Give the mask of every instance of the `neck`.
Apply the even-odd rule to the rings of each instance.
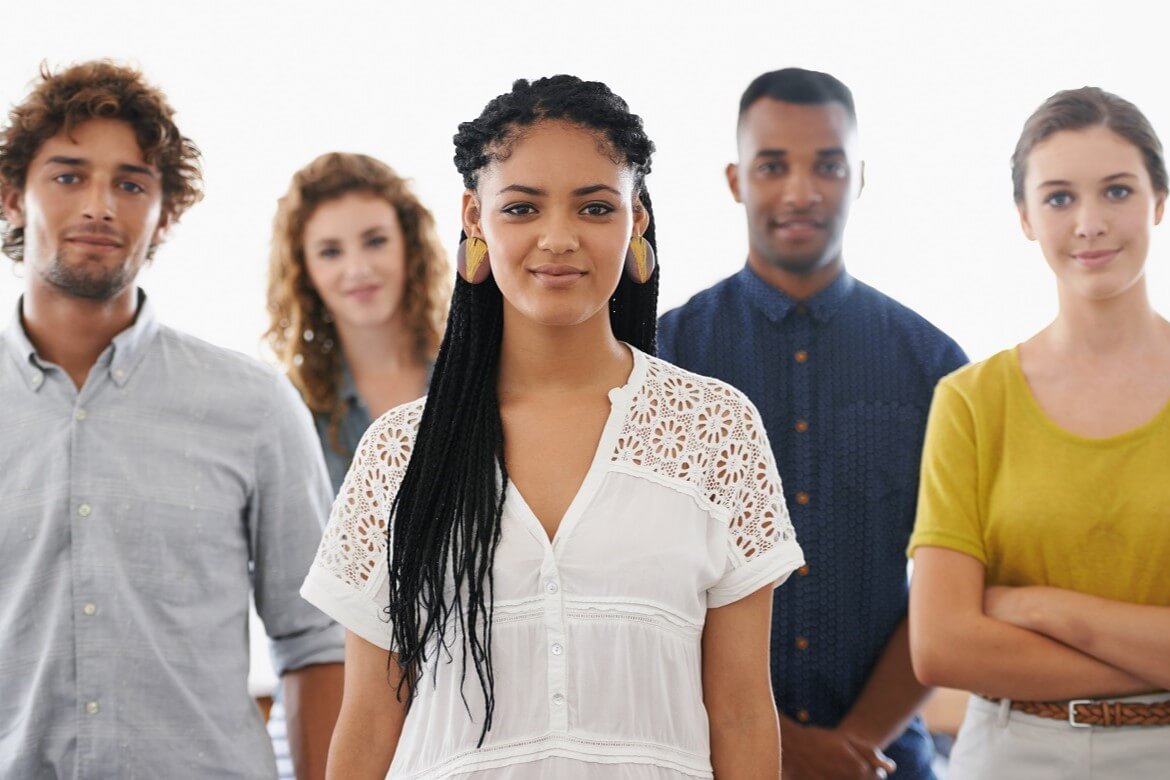
[[[528,320],[505,301],[503,331],[499,371],[499,393],[501,400],[511,395],[534,393],[556,393],[605,392],[624,383],[632,368],[632,358],[628,350],[613,334],[607,308],[602,309],[588,321],[572,326],[547,326]]]
[[[748,261],[750,267],[768,284],[793,299],[799,301],[807,300],[831,284],[844,270],[843,258],[839,255],[834,259],[806,273],[799,273],[786,270],[768,262],[753,250],[749,250]]]
[[[362,376],[372,375],[395,374],[420,363],[413,337],[400,314],[396,314],[392,322],[366,327],[355,327],[336,320],[335,325],[345,360],[355,380]]]
[[[1067,356],[1085,358],[1104,357],[1141,350],[1160,338],[1164,331],[1164,323],[1150,305],[1144,276],[1124,292],[1107,300],[1088,300],[1061,287],[1059,291],[1059,312],[1057,318],[1045,331],[1049,342],[1056,351]]]
[[[74,297],[36,278],[30,270],[30,280],[23,295],[21,316],[25,331],[40,357],[59,366],[69,374],[80,389],[95,362],[116,336],[134,323],[138,306],[137,288],[133,285],[109,299],[97,301]]]

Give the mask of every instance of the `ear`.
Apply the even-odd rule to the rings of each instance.
[[[648,211],[644,206],[640,197],[636,197],[634,203],[633,209],[634,215],[634,221],[633,230],[634,234],[639,236],[643,235],[649,226],[650,220],[650,215]]]
[[[1159,225],[1163,217],[1167,194],[1163,193],[1164,194],[1159,194],[1155,202],[1153,225]]]
[[[1018,204],[1018,211],[1021,227],[1026,237],[1032,241],[1036,241],[1036,235],[1031,225],[1025,204]]]
[[[23,193],[16,187],[9,185],[3,185],[0,189],[0,203],[2,203],[3,218],[11,227],[21,229],[25,227],[25,217],[23,199]]]
[[[743,202],[741,197],[738,176],[738,165],[735,163],[729,163],[725,169],[725,174],[729,189],[735,201],[739,204]]]
[[[164,242],[167,238],[171,227],[173,223],[173,216],[168,212],[162,212],[157,226],[152,237],[151,245],[158,245]]]
[[[481,210],[477,195],[473,190],[468,189],[463,192],[462,201],[461,216],[463,229],[467,236],[483,238],[483,233],[481,227]]]

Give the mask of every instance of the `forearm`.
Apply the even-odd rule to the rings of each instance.
[[[298,780],[318,780],[325,777],[326,762],[331,740],[341,703],[344,673],[342,663],[313,665],[284,673],[282,678],[290,752]]]
[[[760,702],[725,713],[709,712],[711,752],[711,760],[716,780],[776,780],[780,773],[780,731],[775,708],[769,695],[767,702]]]
[[[1170,607],[1148,606],[1116,601],[1056,588],[1021,588],[1026,601],[1018,625],[1045,635],[1148,682],[1150,687],[1170,689]]]
[[[900,736],[929,695],[931,689],[921,684],[914,674],[910,653],[908,620],[904,619],[893,632],[859,696],[838,728],[865,743],[883,749]]]
[[[918,679],[928,685],[958,688],[991,697],[1024,700],[1061,700],[1075,698],[1134,694],[1151,690],[1149,683],[1118,668],[1047,637],[982,615],[956,618],[945,628],[941,625],[911,628],[914,666]]]
[[[343,709],[338,721],[329,752],[327,780],[382,780],[386,777],[396,750],[402,727],[402,719],[372,717],[367,713]]]

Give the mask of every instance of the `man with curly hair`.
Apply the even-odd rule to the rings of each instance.
[[[249,588],[272,641],[274,666],[283,677],[293,751],[300,777],[320,776],[340,697],[343,639],[338,627],[298,597],[297,588],[314,555],[331,496],[311,418],[288,381],[265,365],[162,326],[134,279],[170,229],[201,194],[199,151],[178,129],[165,97],[133,70],[100,60],[43,76],[0,130],[0,235],[4,252],[24,267],[25,289],[11,323],[0,340],[0,578],[0,777],[274,777],[275,763],[261,717],[247,690]]]

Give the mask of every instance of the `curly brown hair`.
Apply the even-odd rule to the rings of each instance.
[[[445,322],[451,284],[450,269],[431,213],[424,207],[405,180],[386,164],[366,155],[350,153],[326,153],[295,173],[287,193],[278,200],[271,245],[267,297],[270,324],[264,336],[312,412],[329,414],[330,445],[344,455],[336,434],[344,410],[339,397],[342,362],[335,325],[306,270],[303,237],[306,224],[319,205],[357,191],[381,198],[394,207],[404,238],[406,263],[402,307],[414,340],[413,346],[419,359],[430,362],[437,352]]]
[[[26,183],[29,165],[45,141],[63,131],[67,134],[85,121],[97,118],[122,120],[132,126],[145,160],[160,170],[163,196],[162,211],[165,219],[172,223],[203,196],[200,152],[194,143],[180,133],[174,121],[174,111],[160,90],[146,82],[139,71],[103,59],[76,64],[55,75],[42,63],[40,81],[26,99],[11,109],[6,126],[0,129],[0,185],[23,190]],[[14,261],[21,262],[24,256],[24,229],[10,225],[0,205],[0,249]]]

